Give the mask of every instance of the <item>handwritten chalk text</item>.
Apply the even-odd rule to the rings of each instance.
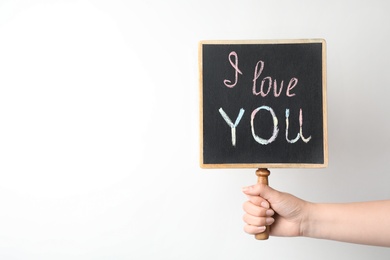
[[[274,111],[271,107],[267,106],[262,106],[257,108],[252,111],[250,121],[252,137],[258,143],[262,145],[267,145],[275,141],[278,136],[279,131],[278,124],[278,119]],[[260,110],[264,110],[269,112],[271,114],[273,122],[273,131],[271,137],[267,139],[259,136],[256,131],[255,126],[255,120],[261,120],[261,118],[257,115]],[[285,138],[288,143],[296,143],[301,138],[303,142],[307,143],[311,140],[311,136],[306,138],[303,134],[303,113],[301,108],[299,111],[299,125],[300,127],[299,132],[293,140],[289,139],[289,120],[290,110],[286,108],[285,113],[286,123]],[[241,108],[237,117],[234,124],[232,121],[222,108],[220,108],[219,111],[221,115],[227,124],[231,129],[231,134],[232,146],[236,147],[236,129],[242,118],[244,114],[245,110]]]
[[[282,93],[284,85],[284,80],[280,80],[280,86],[278,86],[278,80],[274,78],[273,80],[271,76],[267,76],[261,79],[260,87],[257,86],[257,82],[261,75],[264,69],[265,65],[264,61],[260,60],[256,63],[254,70],[253,83],[252,91],[253,95],[260,95],[265,98],[271,91],[273,86],[274,92],[273,90],[274,97],[279,97]],[[228,57],[230,63],[233,68],[235,73],[234,78],[234,84],[231,80],[225,79],[224,81],[224,85],[229,88],[232,88],[236,86],[238,82],[238,74],[244,75],[238,66],[238,56],[236,52],[232,50]],[[298,79],[296,77],[292,77],[289,82],[286,88],[286,93],[285,93],[287,97],[291,97],[295,96],[295,93],[291,93],[298,83]],[[268,82],[268,87],[265,92],[264,87],[267,80]],[[234,62],[232,58],[232,57],[234,57]]]

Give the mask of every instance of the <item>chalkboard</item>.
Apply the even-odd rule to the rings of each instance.
[[[306,40],[251,41],[200,41],[199,46],[200,99],[200,163],[202,168],[279,168],[283,167],[308,168],[326,167],[328,163],[326,106],[326,42],[322,39],[308,39]]]

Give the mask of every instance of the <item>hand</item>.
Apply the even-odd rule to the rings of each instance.
[[[256,234],[264,232],[265,228],[265,225],[272,225],[270,228],[270,235],[275,236],[301,236],[303,233],[303,225],[308,209],[308,205],[309,203],[289,194],[277,191],[266,185],[262,184],[258,184],[243,188],[243,191],[247,196],[249,200],[243,204],[243,208],[246,213],[243,218],[246,223],[244,230],[250,234]]]

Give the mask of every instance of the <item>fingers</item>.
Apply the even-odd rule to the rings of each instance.
[[[273,210],[269,208],[269,203],[264,200],[260,197],[256,196],[248,196],[249,200],[243,204],[243,208],[246,213],[243,217],[244,222],[248,225],[244,225],[244,231],[250,234],[256,234],[261,233],[265,231],[265,226],[270,225],[274,222],[274,218],[271,217],[275,214]],[[260,206],[264,205],[268,207]]]
[[[243,208],[246,213],[253,216],[258,217],[274,216],[274,211],[271,209],[260,206],[254,204],[250,201],[248,201],[243,204]]]
[[[255,196],[259,196],[265,199],[266,200],[268,200],[278,194],[278,192],[267,185],[258,183],[258,184],[246,187],[245,187],[241,190],[247,195]]]
[[[249,214],[245,214],[243,217],[244,222],[248,224],[248,225],[257,226],[263,226],[270,225],[274,223],[274,218],[270,217],[257,217]]]
[[[259,196],[255,196],[247,195],[248,200],[253,204],[259,206],[260,206],[267,209],[270,208],[269,202],[264,199],[263,198]]]
[[[261,217],[255,217],[248,214],[245,214],[243,217],[244,222],[247,223],[244,227],[244,231],[249,234],[258,234],[264,232],[266,228],[266,226],[268,226],[274,223],[274,218],[268,217],[267,218]]]
[[[266,229],[266,227],[264,226],[259,226],[261,227],[249,225],[245,225],[244,228],[244,230],[246,233],[254,235],[257,234],[264,232]]]
[[[256,196],[260,196],[261,192],[261,190],[267,185],[256,184],[255,185],[247,186],[248,187],[243,187],[242,190],[245,194],[250,195]]]
[[[276,213],[270,208],[270,204],[267,200],[278,193],[267,185],[261,184],[255,184],[257,185],[250,186],[243,188],[243,192],[247,195],[248,199],[243,205],[243,208],[246,213],[243,217],[243,219],[246,224],[244,227],[244,231],[249,234],[258,234],[263,232],[266,230],[266,226],[270,225],[274,223],[274,219],[272,216]]]

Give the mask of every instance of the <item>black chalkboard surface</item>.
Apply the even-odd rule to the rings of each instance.
[[[200,163],[202,168],[261,168],[284,167],[326,167],[328,163],[326,105],[326,42],[321,39],[310,39],[306,40],[246,41],[203,41],[199,43],[200,99],[200,138],[201,148]]]

